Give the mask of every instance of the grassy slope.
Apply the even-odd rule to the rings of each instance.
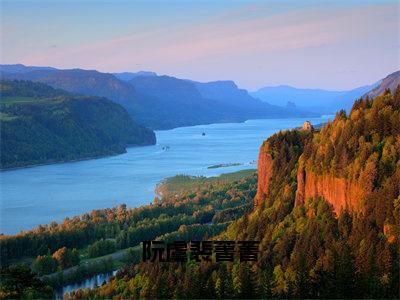
[[[229,173],[225,173],[215,177],[196,176],[182,175],[178,175],[164,179],[156,188],[156,192],[161,195],[179,195],[184,192],[191,191],[195,191],[196,189],[203,188],[208,185],[219,183],[227,183],[239,180],[255,173],[255,169],[250,169]]]

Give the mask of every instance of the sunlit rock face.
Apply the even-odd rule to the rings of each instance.
[[[305,204],[308,199],[320,197],[323,198],[332,205],[336,214],[339,215],[342,210],[353,211],[362,211],[362,202],[372,190],[367,187],[360,180],[353,180],[335,176],[329,173],[318,174],[312,171],[307,163],[304,159],[304,155],[300,155],[298,159],[294,170],[297,183],[297,187],[294,199],[294,206],[300,206]],[[274,160],[269,139],[263,143],[260,149],[258,160],[258,188],[257,193],[254,199],[254,206],[258,207],[270,196],[270,192],[272,188],[271,181],[278,175],[274,174],[278,168],[274,167]],[[283,145],[285,139],[283,136],[282,140],[274,141],[275,148],[280,149]],[[304,128],[308,128],[305,130],[311,130],[312,125],[306,122]]]
[[[313,131],[314,129],[310,121],[305,121],[303,125],[302,130],[307,131]]]
[[[273,164],[272,156],[268,152],[268,146],[265,142],[260,149],[258,160],[258,184],[257,193],[254,200],[254,205],[255,207],[259,206],[268,194],[269,190],[270,179],[272,174],[272,162]]]
[[[315,175],[312,171],[304,169],[302,165],[300,164],[297,174],[297,188],[295,200],[295,206],[303,205],[309,198],[322,197],[332,205],[337,216],[343,210],[353,211],[355,210],[359,211],[361,208],[361,200],[367,196],[368,192],[364,189],[356,182],[348,180],[344,178],[338,178],[328,174],[324,175]]]

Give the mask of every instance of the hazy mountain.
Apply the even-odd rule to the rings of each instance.
[[[1,99],[0,103],[1,111],[0,117],[1,123],[1,159],[0,168],[7,168],[62,161],[67,161],[121,153],[125,152],[128,145],[146,145],[155,144],[155,135],[153,131],[135,123],[123,107],[107,99],[93,96],[76,96],[61,90],[56,90],[45,84],[28,81],[15,81],[1,80],[0,85]]]
[[[202,96],[195,86],[195,85],[188,81],[168,76],[140,76],[132,79],[130,82],[135,88],[139,93],[145,93],[165,99],[170,98],[178,102],[187,102],[193,99],[197,99],[199,102]],[[189,98],[186,101],[185,98]]]
[[[124,81],[129,81],[136,77],[141,76],[157,76],[157,73],[148,71],[140,71],[135,73],[133,72],[111,73],[117,78]]]
[[[307,89],[297,88],[285,85],[279,85],[281,86],[268,87],[264,87],[255,92],[251,92],[250,94],[255,97],[263,101],[276,105],[285,106],[287,102],[293,102],[296,106],[311,107],[323,107],[330,101],[331,101],[340,95],[340,92],[334,91],[330,91],[319,89]]]
[[[311,115],[295,109],[289,109],[273,106],[263,102],[250,96],[246,90],[239,89],[233,81],[221,81],[206,83],[201,83],[168,76],[140,76],[132,79],[130,82],[139,94],[153,97],[153,99],[158,99],[157,104],[157,109],[169,111],[175,116],[179,116],[178,123],[186,120],[189,124],[201,122],[221,122],[242,121],[253,118],[275,118],[283,116],[290,116]]]
[[[62,70],[40,67],[10,66],[2,66],[2,78],[28,80],[45,83],[53,87],[65,90],[69,92],[90,96],[99,96],[108,98],[123,106],[136,122],[155,129],[166,129],[184,126],[225,122],[238,122],[254,118],[271,118],[305,116],[314,115],[292,107],[287,108],[274,106],[263,102],[250,96],[246,90],[240,89],[231,81],[222,81],[207,83],[199,83],[167,76],[158,76],[153,72],[121,73],[113,74],[81,69]],[[17,72],[12,72],[16,70],[24,70]],[[126,79],[119,79],[115,76]]]
[[[348,91],[344,92],[336,98],[331,101],[331,107],[335,112],[341,109],[345,109],[349,113],[351,109],[355,100],[359,99],[361,97],[368,91],[369,91],[377,86],[380,82],[380,81],[377,82],[371,85],[362,86]]]
[[[49,67],[42,67],[30,66],[26,66],[22,64],[3,64],[5,65],[0,65],[0,72],[3,73],[27,73],[32,71],[45,70],[45,71],[52,70],[56,70],[55,68]]]
[[[202,96],[205,98],[219,101],[240,107],[244,107],[249,108],[249,105],[255,108],[265,107],[261,101],[250,96],[247,90],[243,89],[239,89],[236,84],[232,81],[216,81],[207,83],[193,82],[193,83]]]
[[[365,96],[369,96],[371,98],[375,97],[383,93],[386,89],[390,89],[393,93],[397,87],[400,83],[400,71],[397,71],[393,73],[384,78],[380,83],[380,84],[367,93],[366,92]]]
[[[93,70],[72,69],[68,70],[63,70],[54,69],[50,70],[34,70],[30,72],[20,73],[2,73],[3,77],[7,79],[11,79],[28,80],[45,83],[53,87],[65,90],[71,92],[89,96],[96,96],[105,97],[120,104],[131,114],[133,113],[138,105],[138,100],[134,88],[129,84],[123,81],[119,80],[111,74],[107,73],[103,73]]]
[[[360,87],[346,91],[332,91],[320,89],[307,89],[297,88],[285,85],[270,87],[264,87],[255,92],[252,92],[251,95],[271,104],[285,106],[288,102],[292,102],[299,108],[303,108],[314,111],[324,113],[333,113],[343,108],[344,109],[349,110],[355,100],[380,83],[376,83],[374,84]]]
[[[135,120],[144,125],[156,129],[165,129],[177,127],[220,122],[235,122],[247,120],[238,109],[230,108],[223,104],[212,100],[203,99],[193,84],[187,81],[165,76],[138,76],[133,78],[133,83],[120,80],[110,73],[103,73],[93,70],[84,70],[80,69],[64,70],[50,70],[34,70],[22,73],[2,73],[2,78],[29,80],[48,84],[53,87],[80,94],[105,97],[122,105]]]
[[[293,117],[310,116],[314,114],[304,109],[299,109],[294,105],[287,105],[283,107],[281,106],[273,105],[251,96],[247,90],[238,88],[236,84],[232,81],[217,81],[213,82],[203,83],[197,82],[193,82],[203,97],[215,100],[232,105],[241,109],[242,113],[247,114],[251,118],[273,118],[284,115]]]
[[[191,125],[224,122],[234,122],[246,120],[246,116],[241,113],[240,109],[231,105],[210,99],[205,99],[196,88],[194,84],[189,81],[167,76],[140,76],[132,79],[130,82],[142,99],[146,99],[154,114],[161,116],[157,122],[161,122],[163,128],[170,128]],[[143,120],[149,123],[150,120]]]

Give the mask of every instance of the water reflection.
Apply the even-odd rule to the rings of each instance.
[[[104,273],[96,275],[90,278],[77,283],[71,284],[63,287],[55,291],[55,295],[56,299],[63,299],[64,294],[67,292],[75,291],[80,288],[82,289],[89,288],[93,288],[97,286],[101,286],[104,282],[108,282],[112,276],[113,276],[117,273],[117,269],[113,271],[108,273]]]

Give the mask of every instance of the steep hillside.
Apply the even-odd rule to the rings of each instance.
[[[364,95],[365,96],[369,96],[367,97],[373,98],[384,93],[386,89],[390,89],[392,93],[394,93],[398,85],[400,85],[400,71],[397,71],[393,73],[384,78],[380,83],[380,84]]]
[[[228,89],[221,83],[200,84],[203,88],[197,88],[194,83],[189,81],[167,76],[158,76],[153,72],[121,73],[110,74],[91,70],[74,69],[70,70],[60,70],[51,68],[31,67],[20,65],[0,65],[2,78],[28,80],[45,83],[53,87],[88,96],[96,96],[105,97],[123,106],[135,121],[153,129],[168,129],[183,126],[227,122],[239,122],[253,118],[278,118],[285,117],[310,116],[315,114],[299,110],[280,108],[265,104],[250,97],[246,91],[238,89],[233,82]],[[209,91],[202,94],[206,88]]]
[[[232,81],[217,81],[213,82],[202,83],[198,82],[193,82],[195,86],[202,96],[202,97],[222,102],[240,108],[243,114],[248,116],[248,118],[274,118],[278,116],[288,115],[294,117],[299,117],[307,115],[311,117],[312,113],[300,110],[295,107],[281,107],[269,104],[253,97],[249,94],[247,90],[238,88],[236,84]]]
[[[188,81],[168,76],[138,76],[129,81],[141,97],[148,99],[148,103],[151,103],[153,114],[161,116],[158,121],[162,124],[162,128],[171,128],[192,125],[225,122],[238,122],[246,120],[247,116],[241,112],[239,108],[221,102],[203,98],[202,96],[192,83]],[[152,121],[147,119],[145,114],[142,119],[147,123]],[[156,126],[156,124],[150,124],[150,126]]]
[[[60,88],[70,92],[77,93],[84,95],[105,97],[123,106],[132,117],[136,121],[154,129],[166,129],[183,126],[211,123],[221,121],[242,121],[242,119],[235,118],[225,119],[211,111],[206,110],[208,107],[190,107],[190,102],[185,106],[185,110],[179,111],[176,107],[175,98],[172,97],[166,98],[155,97],[152,90],[144,90],[139,87],[139,92],[135,89],[134,85],[122,80],[117,79],[114,75],[91,70],[72,69],[74,70],[34,70],[30,72],[20,73],[3,73],[3,77],[11,79],[17,79],[30,80],[45,83],[55,88]],[[200,109],[201,115],[195,112],[195,108]],[[132,76],[132,74],[119,74],[122,76]],[[140,76],[140,78],[148,78],[145,76]]]
[[[286,106],[288,102],[294,103],[299,108],[307,109],[315,112],[328,113],[333,113],[341,109],[350,110],[354,101],[379,84],[377,83],[360,87],[346,91],[331,91],[319,89],[305,89],[282,85],[274,87],[264,87],[255,92],[251,93],[252,96],[274,105]]]
[[[62,89],[66,91],[83,95],[105,97],[122,105],[129,113],[133,113],[137,106],[139,105],[137,96],[133,87],[127,83],[119,80],[110,74],[102,73],[92,70],[73,69],[69,70],[59,70],[55,69],[47,70],[33,70],[22,73],[3,73],[2,76],[8,79],[29,80],[44,83],[54,88]]]
[[[250,96],[246,89],[239,89],[236,84],[232,81],[216,81],[214,82],[201,83],[199,82],[193,82],[195,86],[200,93],[203,97],[209,99],[216,100],[240,107],[248,107],[249,103],[255,106],[255,108],[264,107],[262,102]]]
[[[349,117],[343,111],[337,114],[333,122],[326,125],[317,133],[305,132],[298,133],[292,132],[273,136],[264,143],[260,150],[259,167],[259,188],[255,203],[259,204],[273,195],[270,191],[271,187],[276,188],[276,184],[269,182],[285,176],[276,172],[283,171],[278,151],[284,151],[288,139],[293,142],[298,152],[303,148],[300,155],[296,151],[284,157],[296,160],[297,176],[291,179],[297,182],[295,205],[303,205],[309,198],[322,197],[332,205],[337,215],[344,210],[362,212],[365,208],[365,200],[374,197],[375,193],[387,184],[392,185],[399,179],[400,161],[400,89],[394,96],[387,94],[379,96],[372,100],[356,100]],[[295,163],[285,162],[284,166],[290,168],[282,173],[293,176]],[[293,140],[292,135],[312,135],[312,139]],[[277,139],[280,146],[274,150]]]
[[[334,121],[323,127],[320,131],[300,130],[285,131],[274,135],[264,142],[260,149],[258,171],[258,190],[254,201],[255,209],[252,215],[245,216],[227,229],[225,238],[238,240],[245,239],[261,240],[261,260],[251,274],[257,278],[261,272],[261,293],[266,297],[333,298],[372,298],[379,297],[390,298],[399,296],[398,239],[400,232],[400,86],[394,94],[384,94],[373,99],[356,101],[348,117],[343,111],[337,114]],[[255,290],[260,287],[256,283]]]
[[[310,116],[314,114],[296,109],[290,109],[269,105],[251,97],[246,90],[239,89],[233,81],[223,81],[203,83],[180,79],[168,76],[139,76],[134,78],[130,82],[139,94],[157,99],[157,103],[153,106],[155,110],[170,112],[174,117],[179,115],[179,119],[169,118],[164,118],[172,122],[174,121],[178,123],[183,122],[191,125],[215,122],[234,122],[257,118],[278,118],[283,116],[288,117]]]
[[[231,81],[224,81],[205,83],[200,83],[168,76],[139,76],[132,79],[130,82],[138,93],[153,103],[152,107],[157,114],[167,113],[174,117],[166,117],[161,121],[167,126],[175,127],[184,124],[194,125],[199,124],[225,122],[235,122],[255,118],[267,118],[292,117],[308,115],[312,115],[312,113],[303,112],[295,109],[287,109],[269,105],[251,97],[246,90],[240,89]]]
[[[254,200],[254,207],[272,205],[274,199],[273,195],[281,194],[285,199],[289,204],[296,190],[296,175],[294,171],[298,163],[298,161],[304,150],[305,145],[312,139],[312,132],[308,130],[293,130],[280,132],[272,136],[261,145],[258,160],[258,187],[256,196]]]
[[[106,298],[219,299],[322,298],[399,298],[399,286],[400,186],[400,87],[395,95],[385,94],[372,100],[366,99],[356,102],[350,115],[340,111],[333,122],[316,131],[305,123],[304,129],[279,132],[266,140],[261,147],[258,174],[258,188],[253,210],[250,205],[256,191],[256,174],[225,184],[202,178],[179,176],[165,181],[173,191],[154,201],[153,205],[131,210],[122,205],[117,208],[93,212],[89,215],[15,236],[3,237],[2,255],[10,259],[50,252],[64,246],[81,248],[90,243],[98,244],[94,232],[100,237],[115,237],[115,246],[122,248],[139,245],[140,241],[155,239],[166,242],[207,240],[214,242],[214,253],[218,241],[260,241],[259,250],[256,261],[242,262],[237,246],[233,261],[217,261],[213,254],[210,262],[206,255],[195,255],[191,249],[190,261],[180,263],[152,261],[141,262],[141,247],[135,247],[127,257],[126,264],[108,283],[92,289],[80,289],[69,294],[73,299]],[[356,205],[346,205],[347,198],[338,198],[341,207],[331,197],[330,190],[336,190],[335,179],[344,181],[346,187],[350,182],[367,193],[360,193]],[[311,189],[316,192],[296,201],[298,194],[310,179],[313,173]],[[57,276],[50,283],[59,284]],[[36,261],[43,261],[43,256],[39,256]],[[116,228],[116,230],[101,230],[104,228]],[[77,235],[89,237],[76,239]],[[340,183],[338,189],[344,188]]]
[[[135,124],[122,107],[104,98],[94,97],[75,96],[64,91],[56,90],[44,84],[22,81],[0,81],[1,97],[1,168],[8,168],[61,161],[67,161],[121,153],[125,152],[128,145],[149,145],[155,143],[155,135],[151,130]]]
[[[82,94],[83,95],[105,97],[123,106],[136,122],[155,129],[165,129],[180,126],[202,124],[198,122],[186,123],[186,119],[175,122],[177,118],[181,118],[186,116],[179,117],[169,112],[168,110],[170,106],[166,106],[160,103],[160,99],[147,94],[137,92],[133,85],[123,80],[119,80],[112,74],[89,70],[74,69],[72,70],[31,70],[30,72],[18,73],[11,73],[3,72],[2,77],[9,79],[19,79],[45,83],[55,88],[60,88],[70,92]],[[204,119],[208,116],[204,114]]]
[[[154,72],[146,71],[140,71],[138,72],[130,72],[112,73],[112,75],[113,75],[117,78],[124,81],[129,81],[133,79],[134,78],[141,76],[156,76],[158,75]]]
[[[260,150],[258,173],[258,190],[254,201],[255,209],[234,221],[217,236],[203,235],[203,240],[224,241],[260,241],[258,260],[244,263],[237,257],[233,262],[223,261],[191,261],[186,263],[144,262],[133,261],[130,267],[122,268],[110,282],[95,289],[77,291],[69,296],[80,298],[102,297],[107,298],[205,298],[209,299],[254,298],[260,299],[281,298],[399,298],[399,254],[398,250],[400,213],[400,87],[395,95],[386,94],[372,100],[361,100],[356,102],[350,115],[340,111],[333,122],[314,132],[308,125],[300,130],[283,131],[272,136],[264,142]],[[240,199],[247,199],[255,192],[242,193],[244,183],[237,183],[232,190],[222,194],[225,199],[222,203],[233,205],[232,192]],[[199,193],[198,187],[193,187],[192,194],[197,196],[193,199],[185,198],[185,203],[198,203],[209,197],[222,196],[211,189],[203,194]],[[345,191],[353,184],[366,194],[358,193],[358,200]],[[299,192],[311,181],[310,193],[298,201]],[[190,231],[182,226],[175,237],[184,240]],[[170,241],[168,235],[159,239]],[[175,202],[173,207],[178,207],[180,202]],[[212,226],[217,226],[213,218]]]

